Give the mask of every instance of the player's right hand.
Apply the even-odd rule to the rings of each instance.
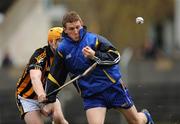
[[[45,116],[50,116],[52,113],[53,103],[48,103],[50,104],[44,104],[44,105],[41,109],[41,113]]]
[[[95,52],[91,47],[87,46],[83,48],[82,51],[85,57],[88,58],[93,59],[94,55],[95,57]]]

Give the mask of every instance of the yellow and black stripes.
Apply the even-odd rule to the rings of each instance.
[[[50,74],[49,73],[48,78],[51,82],[57,84],[55,85],[61,86],[59,84],[54,77]]]
[[[20,115],[21,119],[23,119],[25,114],[24,111],[24,110],[20,101],[17,97],[19,96],[16,96],[16,102],[19,112],[20,110]]]
[[[33,69],[37,69],[42,71],[42,75],[41,80],[43,84],[44,87],[46,79],[46,78],[50,70],[50,67],[53,60],[53,57],[49,56],[47,50],[51,49],[47,46],[46,46],[43,48],[37,49],[32,56],[29,61],[29,62],[26,67],[24,71],[22,76],[17,83],[17,86],[16,95],[19,95],[24,98],[35,99],[37,97],[35,92],[34,92],[30,76],[30,70]]]
[[[43,60],[46,56],[46,51],[43,51],[41,54],[36,57],[35,58],[38,63],[40,63],[42,60],[43,62]]]

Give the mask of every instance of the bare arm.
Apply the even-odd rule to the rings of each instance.
[[[30,75],[33,88],[38,97],[38,100],[39,102],[45,100],[46,96],[45,89],[44,91],[43,85],[41,81],[41,78],[42,74],[41,70],[37,69],[31,69],[30,71]]]

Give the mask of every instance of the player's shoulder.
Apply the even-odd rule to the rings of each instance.
[[[98,35],[95,33],[91,32],[87,32],[86,35],[91,36],[97,37],[96,36]]]
[[[40,54],[46,51],[47,47],[48,46],[43,46],[45,47],[37,48],[34,53],[39,53]]]
[[[96,34],[92,32],[87,32],[86,35],[86,39],[88,39],[90,41],[96,41],[97,37],[97,34]]]
[[[33,56],[34,57],[39,57],[40,55],[41,58],[45,58],[46,56],[46,54],[47,46],[46,46],[39,48],[34,51]]]
[[[64,49],[69,47],[70,43],[70,41],[69,43],[66,39],[62,39],[58,46],[58,49]]]
[[[103,36],[99,34],[97,34],[97,38],[101,41],[108,41],[109,43],[109,40]]]

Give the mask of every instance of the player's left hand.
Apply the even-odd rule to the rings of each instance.
[[[46,94],[41,94],[43,95],[39,95],[38,98],[38,102],[41,103],[45,103],[47,101]]]
[[[87,46],[83,48],[82,51],[85,57],[88,58],[93,59],[95,55],[95,52],[91,47]]]

